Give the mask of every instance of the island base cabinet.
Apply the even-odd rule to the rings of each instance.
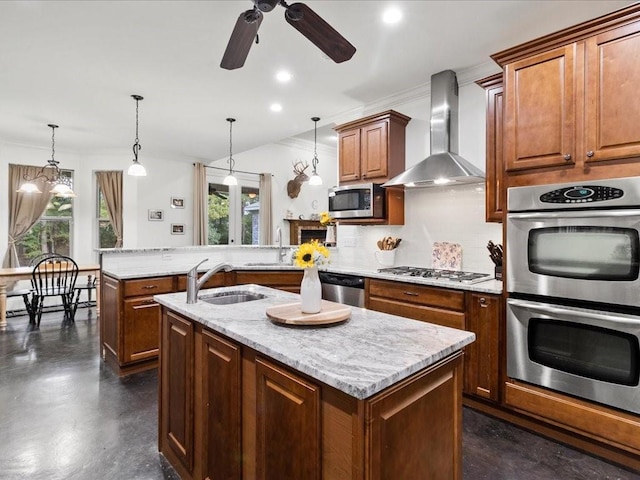
[[[311,378],[253,350],[174,313],[163,306],[160,363],[160,415],[159,448],[183,479],[270,480],[334,480],[461,479],[462,353],[458,352],[366,399],[359,399]]]

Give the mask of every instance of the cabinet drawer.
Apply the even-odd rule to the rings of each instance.
[[[126,297],[146,295],[153,295],[165,293],[170,293],[174,291],[174,277],[170,276],[171,277],[161,277],[133,280],[128,280],[124,282],[124,296]]]
[[[252,283],[270,287],[291,286],[299,286],[302,280],[303,275],[303,271],[274,271],[270,272],[260,271],[236,271],[236,285]]]
[[[438,288],[434,288],[417,285],[398,282],[375,280],[369,281],[369,297],[379,297],[389,299],[398,302],[404,302],[413,304],[424,305],[463,312],[465,311],[465,299],[464,292],[460,291]]]
[[[375,298],[369,300],[368,308],[372,310],[436,324],[439,325],[464,330],[465,328],[465,316],[464,312],[456,312],[450,310],[406,303],[389,299]]]

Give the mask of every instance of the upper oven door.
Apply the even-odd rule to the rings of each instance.
[[[511,213],[507,214],[507,291],[632,306],[640,307],[640,283],[639,278],[640,260],[640,209],[619,210],[597,210]]]

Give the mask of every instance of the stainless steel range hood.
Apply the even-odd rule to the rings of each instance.
[[[383,186],[429,187],[447,184],[467,184],[485,182],[484,173],[472,164],[457,154],[458,150],[458,86],[455,72],[447,70],[431,76],[431,116],[430,120],[431,142],[431,155],[407,170],[388,181]]]

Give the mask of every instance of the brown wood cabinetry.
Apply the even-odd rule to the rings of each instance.
[[[174,276],[159,277],[120,281],[103,274],[101,284],[104,285],[101,292],[103,309],[101,313],[101,343],[103,358],[121,376],[156,367],[159,346],[160,307],[153,299],[153,295],[174,292]]]
[[[486,197],[485,214],[487,222],[502,222],[504,207],[506,200],[506,190],[503,183],[504,170],[503,155],[503,75],[500,73],[475,82],[486,91],[486,170],[485,192]]]
[[[500,401],[500,375],[501,357],[500,353],[501,327],[503,323],[503,301],[502,296],[467,292],[466,297],[467,302],[466,315],[467,324],[466,329],[476,334],[476,341],[465,348],[465,392],[474,395],[496,402]]]
[[[633,86],[640,83],[640,68],[635,60],[640,54],[640,7],[636,4],[613,13],[557,33],[499,53],[492,56],[504,69],[504,159],[509,185],[552,183],[640,175],[640,131],[634,127],[640,120],[640,100]]]
[[[405,170],[405,129],[411,118],[394,111],[390,110],[334,127],[339,137],[338,146],[339,184],[372,183],[381,184],[401,173]],[[340,220],[344,224],[377,224],[400,225],[404,224],[404,190],[400,188],[386,188],[386,204],[387,214],[385,219]]]
[[[246,284],[257,284],[295,293],[299,293],[300,289],[300,285],[303,275],[303,271],[299,270],[262,271],[247,270],[243,271],[239,270],[230,273],[233,284],[237,285]]]
[[[263,480],[306,479],[354,480],[396,478],[461,478],[461,356],[458,352],[367,399],[360,400],[310,378],[204,327],[163,308],[160,380],[160,414],[159,445],[162,452],[183,479],[254,478]]]
[[[366,300],[366,308],[387,313],[463,330],[465,329],[465,295],[463,291],[446,289],[385,280],[370,279],[368,282]]]

